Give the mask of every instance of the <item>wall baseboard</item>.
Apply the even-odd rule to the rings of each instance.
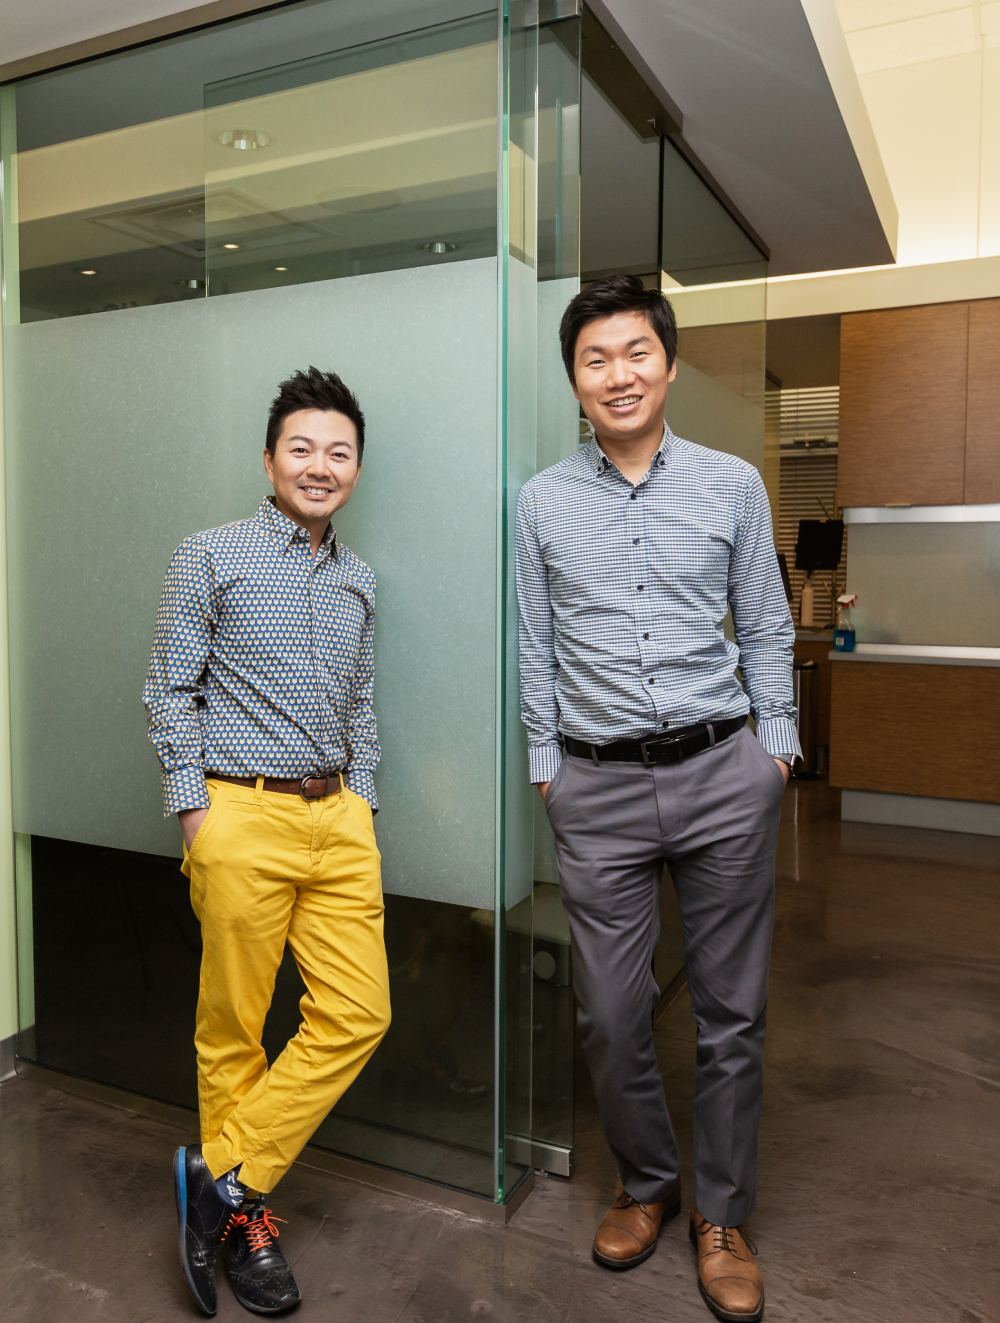
[[[848,790],[842,790],[841,814],[842,820],[950,831],[981,835],[1000,836],[1000,805],[915,796]]]

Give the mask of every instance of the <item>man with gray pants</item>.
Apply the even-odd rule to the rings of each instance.
[[[655,1056],[651,1019],[658,993],[651,971],[658,930],[658,891],[663,864],[668,865],[682,916],[688,982],[698,1031],[694,1140],[695,1188],[690,1227],[702,1296],[714,1315],[725,1320],[759,1320],[765,1294],[755,1248],[742,1227],[753,1209],[777,832],[782,794],[799,747],[792,696],[793,629],[774,549],[767,498],[758,471],[744,460],[677,438],[663,422],[667,388],[676,375],[676,326],[667,300],[632,277],[614,276],[590,286],[572,300],[559,327],[564,362],[575,394],[595,433],[589,445],[526,483],[518,503],[517,553],[522,714],[528,732],[531,780],[539,786],[552,824],[573,950],[579,1026],[605,1132],[619,1167],[623,1189],[597,1229],[593,1256],[607,1268],[629,1268],[653,1254],[662,1222],[680,1211],[677,1149]],[[735,644],[723,631],[731,610]]]

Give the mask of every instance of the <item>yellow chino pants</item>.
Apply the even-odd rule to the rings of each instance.
[[[318,801],[265,790],[207,779],[211,807],[183,860],[182,871],[190,878],[192,905],[201,925],[203,948],[195,1035],[201,1131],[205,1161],[215,1178],[236,1166],[241,1182],[264,1193],[274,1188],[328,1112],[362,1070],[389,1025],[388,979],[384,943],[380,860],[369,804],[347,788]],[[299,1030],[269,1068],[260,1040],[286,941],[305,985]]]

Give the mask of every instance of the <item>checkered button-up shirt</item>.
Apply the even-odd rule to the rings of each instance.
[[[253,517],[185,538],[170,562],[157,615],[151,659],[143,694],[150,737],[161,763],[165,814],[208,806],[205,772],[289,779],[344,769],[347,784],[377,809],[373,773],[380,755],[373,709],[375,577],[371,569],[328,530],[314,558],[308,532],[281,513],[270,498],[264,499]]]
[[[528,732],[531,781],[551,781],[562,759],[559,734],[598,744],[659,734],[696,723],[754,713],[760,742],[772,754],[790,758],[800,753],[792,686],[794,630],[776,559],[767,496],[758,471],[744,460],[679,439],[668,429],[645,477],[633,486],[594,442],[531,479],[520,492],[517,519],[517,565],[522,717]],[[736,643],[726,638],[723,625],[731,609]]]

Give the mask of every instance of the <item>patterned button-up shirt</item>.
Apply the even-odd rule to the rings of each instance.
[[[744,460],[679,439],[667,428],[645,478],[633,486],[594,442],[531,479],[520,492],[517,520],[517,561],[522,715],[528,734],[531,781],[551,781],[561,762],[560,734],[598,744],[645,737],[705,721],[755,714],[759,739],[769,753],[790,758],[800,753],[792,686],[794,630],[775,554],[767,495],[758,471]],[[723,631],[728,609],[732,612],[734,644]]]
[[[165,814],[208,806],[205,773],[293,778],[344,770],[347,785],[377,808],[373,774],[380,756],[373,708],[375,576],[368,566],[336,538],[331,526],[313,558],[308,532],[281,513],[266,497],[253,517],[187,537],[171,558],[157,615],[150,666],[143,694],[151,740],[161,762]]]

